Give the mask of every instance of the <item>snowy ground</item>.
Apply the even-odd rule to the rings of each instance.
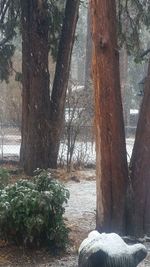
[[[47,251],[41,252],[32,252],[28,255],[20,248],[15,248],[11,246],[5,247],[0,247],[0,266],[11,267],[58,267],[64,266],[65,267],[78,267],[78,256],[77,251],[80,244],[83,239],[87,236],[89,232],[95,228],[96,191],[96,184],[94,179],[90,180],[89,174],[84,171],[84,179],[80,179],[79,183],[72,181],[67,182],[66,185],[70,192],[70,198],[68,203],[66,207],[65,218],[66,216],[67,223],[71,230],[70,235],[70,239],[72,240],[72,244],[70,245],[70,249],[67,254],[57,257],[52,257]],[[12,156],[12,158],[15,156],[19,157],[20,149],[20,136],[12,136],[8,135],[6,139],[7,141],[2,147],[0,143],[0,158],[1,156],[2,150],[5,157]],[[95,146],[90,143],[83,144],[78,142],[75,151],[74,160],[78,158],[82,158],[90,163],[95,163]],[[135,140],[129,137],[126,141],[127,149],[128,161],[131,156],[133,145]],[[66,147],[62,143],[59,157],[60,156],[66,157]],[[150,267],[150,257],[148,257],[144,263],[143,261],[140,267]],[[92,173],[92,177],[96,174]],[[91,175],[91,170],[89,171]]]
[[[87,222],[84,217],[91,217],[91,219],[90,226],[88,221],[88,229],[94,229],[95,225],[95,222],[93,225],[92,220],[92,218],[95,217],[96,203],[96,185],[95,181],[93,181],[81,180],[80,183],[69,182],[67,183],[67,187],[69,190],[70,194],[70,198],[67,206],[66,207],[66,214],[65,212],[66,217],[70,219],[73,223],[77,218],[79,221],[79,225],[83,223],[84,220],[84,226],[85,226]]]
[[[134,143],[134,139],[132,138],[127,138],[126,141],[127,157],[129,163],[132,153],[132,151]]]
[[[85,142],[76,142],[75,150],[74,151],[73,160],[74,162],[78,161],[83,162],[89,164],[95,164],[96,155],[95,150],[95,144],[94,144],[90,142],[83,143]],[[14,135],[9,135],[5,136],[5,141],[3,145],[0,142],[0,158],[2,158],[2,153],[3,155],[3,157],[9,157],[13,158],[13,156],[15,156],[19,157],[20,149],[20,140],[21,140],[20,136]],[[127,154],[128,162],[130,158],[131,157],[134,140],[133,138],[127,138],[126,140]],[[67,153],[67,147],[65,144],[61,144],[60,148],[59,159],[60,160],[64,162],[66,161]]]
[[[78,253],[77,255],[78,248],[83,239],[87,237],[88,233],[95,228],[95,220],[96,198],[96,185],[95,180],[88,181],[90,180],[81,179],[83,173],[81,170],[81,175],[79,175],[80,181],[78,183],[71,181],[64,183],[70,192],[70,198],[66,208],[65,216],[67,220],[67,223],[71,230],[70,234],[70,238],[72,242],[69,249],[67,254],[63,255],[56,256],[52,256],[48,251],[31,251],[28,253],[20,248],[15,248],[11,246],[5,247],[0,247],[0,266],[5,267],[67,267],[78,267]],[[145,262],[141,263],[140,267],[150,267],[150,261],[148,256]],[[84,177],[88,179],[88,171]],[[90,175],[95,174],[90,171]]]

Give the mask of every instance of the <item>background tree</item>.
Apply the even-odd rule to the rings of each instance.
[[[150,235],[150,215],[149,210],[150,200],[150,196],[148,188],[150,183],[149,179],[150,175],[149,161],[150,155],[150,129],[149,124],[150,124],[149,120],[150,116],[150,104],[149,106],[150,100],[150,63],[149,61],[148,73],[145,82],[145,86],[144,95],[140,111],[138,124],[137,127],[135,141],[131,159],[130,166],[131,190],[130,194],[131,194],[130,202],[129,215],[128,228],[128,232],[133,235],[139,236],[143,236],[145,234]]]
[[[64,110],[65,106],[66,94],[68,84],[70,69],[72,51],[74,42],[76,26],[78,18],[80,0],[67,0],[62,30],[59,44],[57,58],[55,74],[53,85],[52,94],[51,93],[50,118],[51,131],[50,140],[51,144],[49,158],[49,167],[53,168],[57,168],[57,160],[58,156],[60,139],[63,126],[64,118]]]
[[[71,80],[73,79],[74,81],[80,85],[82,85],[84,84],[84,80],[85,60],[86,40],[86,34],[87,24],[86,20],[87,16],[87,8],[85,4],[84,5],[85,1],[80,1],[79,16],[79,17],[76,29],[75,39],[74,46],[72,54],[71,74]]]
[[[94,101],[93,92],[92,75],[92,41],[91,24],[91,19],[90,8],[90,4],[88,5],[87,20],[87,30],[86,47],[86,51],[85,68],[85,78],[84,82],[86,98],[87,98],[87,104],[88,102],[86,109],[87,107],[87,113],[89,118],[92,119],[93,119],[94,115]]]
[[[149,168],[150,144],[149,119],[150,115],[149,102],[150,76],[150,64],[149,62],[148,73],[146,76],[144,94],[140,110],[138,123],[136,133],[134,146],[130,163],[130,181],[129,188],[127,212],[128,212],[127,219],[127,233],[138,236],[142,236],[145,234],[149,235],[150,231],[150,215],[149,211],[150,199],[148,191],[149,185],[149,178],[150,172]],[[128,53],[132,53],[132,56],[136,57],[136,62],[140,62],[150,51],[149,46],[149,31],[148,31],[150,24],[150,17],[149,13],[150,7],[150,2],[146,0],[147,1],[133,1],[131,2],[127,1],[126,4],[122,1],[118,1],[119,5],[119,10],[122,10],[119,15],[123,16],[123,11],[125,14],[125,16],[128,20],[128,27],[131,31],[127,31],[127,36],[121,28],[122,36],[128,43],[127,47],[128,49]],[[137,71],[138,77],[142,74]],[[146,65],[147,64],[141,64],[142,66]],[[144,36],[147,36],[146,40]],[[130,87],[131,85],[131,79],[130,81]]]
[[[12,39],[16,36],[16,32],[15,30],[18,23],[18,17],[20,9],[19,6],[18,1],[14,1],[2,0],[0,3],[0,33],[1,31],[0,38],[0,56],[1,60],[0,69],[0,79],[1,81],[6,80],[8,83],[8,78],[10,73],[12,64],[11,59],[11,58],[14,53],[15,47],[13,43],[12,44]]]
[[[107,232],[114,231],[122,234],[125,230],[125,202],[128,179],[128,175],[125,140],[123,121],[123,114],[121,100],[119,69],[119,56],[117,44],[117,33],[116,10],[115,1],[100,0],[98,1],[92,0],[91,2],[93,43],[94,47],[93,52],[93,77],[95,92],[95,115],[96,137],[96,153],[97,157],[96,161],[97,179],[97,211],[96,226],[98,230]]]
[[[31,1],[19,1],[15,0],[11,3],[18,3],[19,8],[18,17],[18,23],[20,17],[19,17],[21,9],[21,13],[22,53],[22,82],[23,86],[22,103],[22,135],[21,154],[20,159],[26,173],[31,174],[37,167],[42,168],[46,168],[50,167],[55,168],[57,165],[57,161],[59,142],[62,126],[63,116],[67,86],[69,75],[70,64],[72,49],[74,41],[75,30],[78,17],[79,1],[66,1],[66,5],[63,24],[60,38],[60,34],[59,36],[62,15],[61,10],[63,9],[65,2],[60,5],[54,1],[48,1],[46,0],[42,2],[37,0]],[[52,55],[57,58],[56,70],[53,87],[51,95],[50,94],[48,60],[49,48],[50,48]],[[5,14],[6,21],[11,8],[10,1],[6,0],[1,7],[2,18]],[[4,43],[7,38],[7,34],[4,33],[1,44]],[[10,40],[12,40],[14,34],[10,30],[11,34]],[[9,64],[10,56],[8,55],[7,63]],[[16,6],[13,4],[13,10],[16,10]],[[59,37],[59,47],[56,49]],[[16,24],[11,28],[15,29]]]

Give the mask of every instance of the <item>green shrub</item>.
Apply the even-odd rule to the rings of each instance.
[[[24,180],[20,180],[13,185],[9,185],[2,190],[0,190],[0,238],[9,241],[9,240],[13,241],[18,244],[31,245],[38,246],[47,245],[60,248],[64,248],[67,243],[68,239],[68,230],[65,225],[63,217],[64,211],[65,211],[64,204],[67,203],[69,196],[69,191],[59,182],[51,178],[46,170],[38,172],[32,181]]]
[[[3,168],[0,168],[0,191],[2,189],[8,184],[10,175],[9,174],[8,170]]]

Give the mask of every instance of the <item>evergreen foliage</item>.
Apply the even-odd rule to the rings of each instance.
[[[0,191],[2,189],[8,184],[10,176],[8,170],[3,168],[0,168]]]
[[[21,18],[20,1],[18,0],[2,0],[0,4],[0,60],[0,81],[6,80],[7,82],[12,69],[12,63],[11,59],[14,53],[16,46],[15,38],[16,38],[18,34],[21,34],[21,29],[20,22]],[[64,12],[65,1],[57,0],[58,1],[52,0],[47,0],[48,15],[49,31],[49,48],[54,60],[56,60],[57,54],[58,44],[62,23]]]
[[[140,56],[142,47],[142,42],[141,33],[146,25],[147,30],[149,30],[150,26],[150,1],[148,0],[130,0],[132,1],[124,0],[118,0],[116,1],[117,5],[118,30],[119,40],[119,45],[121,48],[124,44],[125,45],[128,52],[128,53],[138,57]]]
[[[0,80],[4,80],[8,81],[8,78],[11,71],[12,61],[11,63],[11,58],[14,54],[15,48],[12,42],[13,39],[16,35],[16,28],[18,24],[18,18],[20,10],[19,9],[19,1],[17,0],[11,0],[13,1],[5,0],[1,0],[0,7]]]
[[[11,241],[17,244],[37,246],[47,245],[51,247],[65,248],[68,240],[68,229],[65,225],[63,215],[65,210],[64,205],[68,200],[69,196],[69,192],[62,184],[51,177],[50,173],[44,170],[37,172],[32,181],[24,180],[18,180],[15,184],[4,187],[0,192],[0,238],[9,241]]]
[[[15,48],[14,47],[12,44],[6,44],[2,46],[1,45],[0,50],[0,79],[1,81],[6,80],[4,81],[8,82],[9,75],[11,71],[12,63],[11,59],[14,53]]]
[[[126,47],[129,54],[133,54],[137,56],[141,55],[141,41],[140,37],[143,25],[149,28],[150,24],[150,4],[149,0],[134,0],[130,1],[126,0],[117,0],[118,21],[118,25],[119,45],[121,47],[125,44]],[[20,34],[20,0],[1,0],[0,7],[0,59],[1,57],[0,66],[0,80],[4,80],[8,81],[9,75],[12,69],[12,64],[11,59],[14,53],[16,45],[14,41],[17,34]],[[63,19],[65,3],[67,1],[56,0],[47,0],[48,15],[49,29],[49,48],[54,60],[56,60],[58,47],[58,43]],[[85,3],[87,1],[80,1]]]

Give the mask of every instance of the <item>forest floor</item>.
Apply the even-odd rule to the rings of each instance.
[[[88,233],[95,228],[95,220],[96,198],[95,170],[87,170],[85,171],[77,171],[73,173],[64,180],[65,173],[62,172],[60,176],[63,181],[65,180],[66,187],[70,190],[70,198],[68,203],[66,207],[65,217],[67,225],[71,229],[69,237],[70,237],[70,243],[66,252],[59,255],[52,255],[48,249],[32,250],[26,250],[21,247],[18,248],[11,244],[7,244],[0,242],[0,266],[5,267],[34,267],[32,266],[41,267],[78,267],[78,248],[83,239],[87,237]],[[150,266],[150,257],[148,256],[145,262],[142,263],[139,267]],[[147,243],[146,245],[150,247]],[[16,179],[15,177],[12,179]]]

